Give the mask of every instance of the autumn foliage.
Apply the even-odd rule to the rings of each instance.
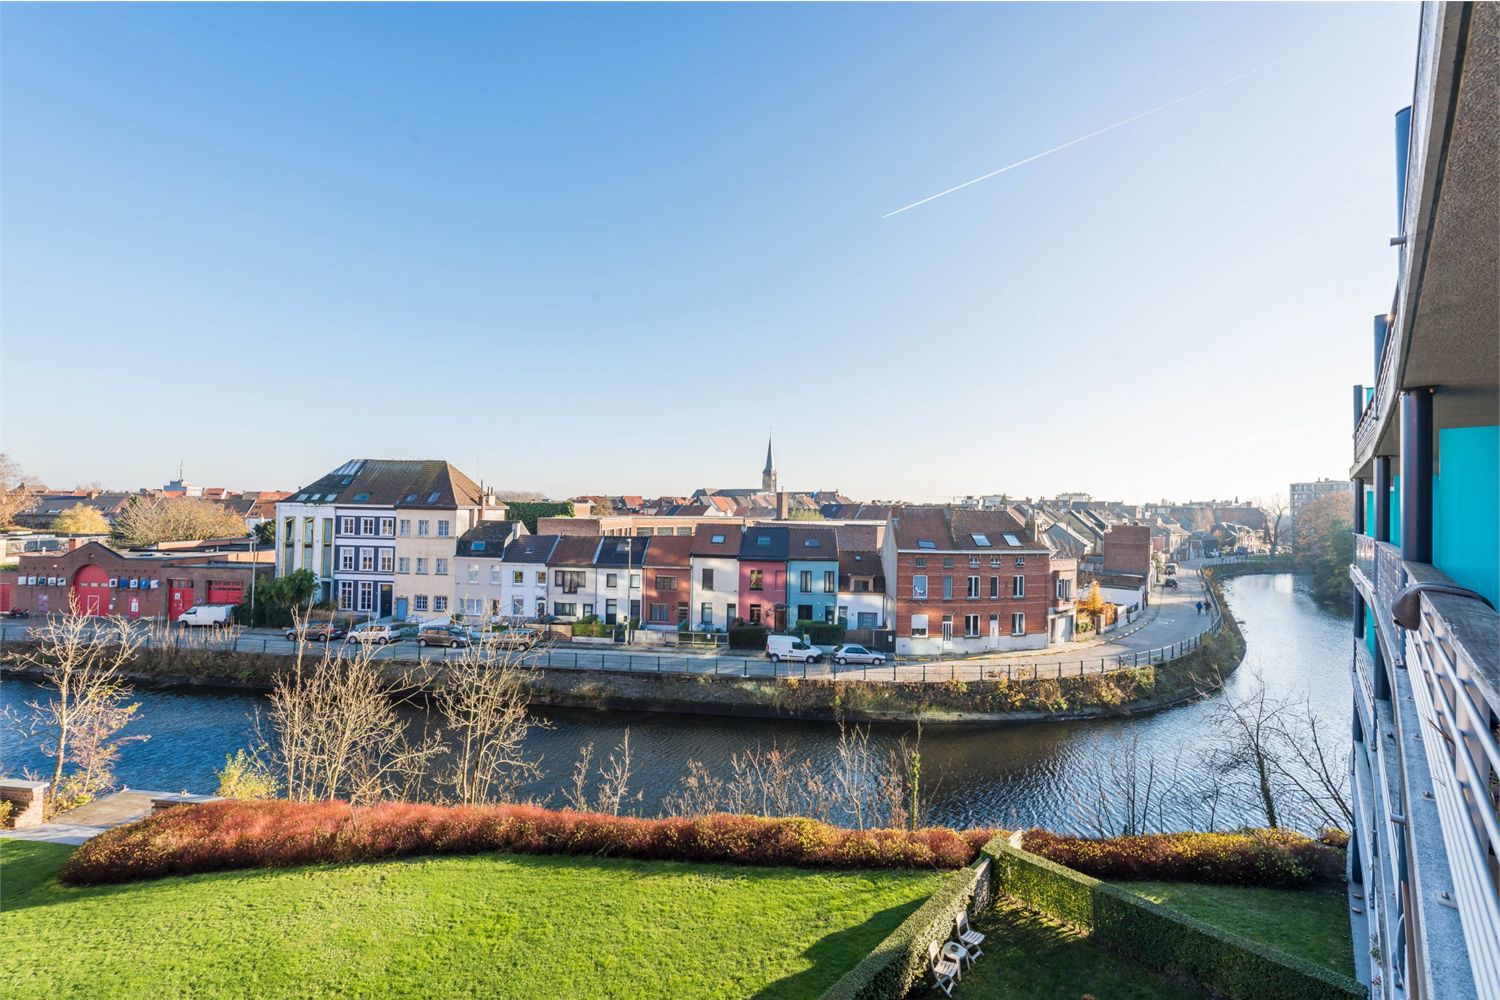
[[[60,879],[71,884],[103,884],[234,869],[273,868],[332,862],[352,862],[411,856],[492,852],[577,855],[842,869],[879,868],[954,869],[971,862],[995,831],[938,829],[854,831],[802,818],[767,818],[722,814],[693,818],[646,819],[527,806],[445,806],[391,802],[357,809],[344,802],[224,801],[171,808],[138,822],[107,831],[78,848],[63,868]]]
[[[1096,839],[1067,836],[1033,828],[1023,835],[1023,848],[1066,867],[1103,880],[1156,880],[1275,887],[1295,887],[1340,876],[1344,869],[1344,854],[1324,843],[1286,829],[1249,829],[1232,832],[1155,834]]]

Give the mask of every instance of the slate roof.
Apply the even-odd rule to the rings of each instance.
[[[623,568],[629,565],[637,568],[642,565],[645,556],[646,544],[650,539],[646,537],[632,536],[605,536],[601,539],[594,565]]]
[[[831,526],[813,527],[797,527],[788,527],[788,558],[792,560],[814,560],[833,561],[838,558],[838,547],[836,533]]]
[[[506,546],[517,537],[529,535],[525,525],[519,521],[503,520],[481,521],[460,536],[457,542],[457,556],[474,558],[502,558]]]
[[[483,499],[479,486],[450,463],[439,460],[354,459],[294,493],[295,502],[331,502],[343,505],[363,505],[442,509],[481,505]]]
[[[874,550],[841,550],[839,554],[839,570],[845,576],[882,576],[883,570],[880,555]]]
[[[571,567],[592,566],[600,543],[600,536],[570,536],[564,535],[560,539],[549,561],[550,565]]]
[[[789,529],[781,526],[754,525],[747,528],[741,537],[739,557],[744,560],[767,561],[784,561],[788,558],[789,542]]]
[[[505,547],[504,562],[542,564],[548,563],[557,544],[563,536],[553,535],[529,535],[514,539]]]

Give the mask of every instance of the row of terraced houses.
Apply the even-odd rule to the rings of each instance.
[[[353,615],[404,620],[467,616],[574,621],[591,617],[612,625],[630,619],[646,629],[727,629],[737,624],[794,630],[799,622],[831,623],[889,633],[897,652],[914,654],[1042,648],[1074,636],[1077,559],[1058,555],[1016,511],[911,506],[891,508],[883,519],[757,520],[706,516],[652,536],[603,534],[596,518],[543,518],[535,534],[509,515],[508,505],[447,462],[356,459],[321,477],[277,505],[276,560],[278,574],[307,569],[317,577],[322,597]]]

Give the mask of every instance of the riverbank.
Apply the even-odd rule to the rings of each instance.
[[[925,725],[1000,725],[1131,716],[1182,704],[1218,690],[1240,662],[1245,647],[1232,615],[1226,615],[1224,631],[1177,659],[1090,673],[1080,664],[1078,675],[1040,677],[1024,666],[992,679],[914,682],[823,677],[766,677],[525,667],[525,685],[533,707],[646,712],[773,719],[844,720],[865,723],[921,723]],[[159,687],[265,691],[293,665],[286,656],[183,647],[139,653],[125,673],[132,683]],[[442,661],[431,661],[391,673],[424,688],[441,680]],[[16,649],[8,649],[0,665],[2,675],[41,681],[42,670],[22,663]],[[1222,608],[1224,599],[1210,574],[1209,584]]]

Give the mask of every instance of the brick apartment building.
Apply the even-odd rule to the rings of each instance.
[[[19,609],[38,615],[66,612],[74,601],[82,613],[100,616],[119,616],[131,619],[165,618],[170,621],[197,604],[239,604],[248,597],[252,575],[258,570],[268,580],[273,567],[269,561],[251,562],[249,553],[235,550],[175,550],[122,552],[92,540],[65,552],[21,555],[16,570],[0,573],[0,610]]]
[[[894,511],[881,553],[885,576],[892,589],[897,654],[928,655],[1045,648],[1049,638],[1049,618],[1056,590],[1049,549],[1009,512],[956,509],[947,507],[908,507]]]

